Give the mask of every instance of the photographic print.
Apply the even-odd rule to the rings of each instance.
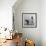
[[[24,27],[27,28],[25,27],[30,28],[36,28],[37,26],[37,13],[22,13],[22,27]]]

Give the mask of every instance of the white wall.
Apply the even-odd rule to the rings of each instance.
[[[40,21],[41,25],[41,34],[42,46],[46,46],[46,0],[42,0],[41,3],[41,23]]]
[[[16,1],[17,0],[0,0],[0,27],[6,27],[10,29],[12,28],[12,7]]]
[[[40,10],[41,12],[41,1],[39,0],[23,0],[20,4],[19,6],[18,4],[16,8],[16,5],[14,5],[13,10],[14,14],[15,18],[14,16],[15,22],[15,29],[19,31],[17,32],[22,32],[23,33],[23,37],[26,38],[30,39],[35,41],[36,46],[41,46],[41,32],[40,34],[41,30],[40,23],[41,25],[40,21],[42,21],[40,19],[41,15]],[[22,28],[22,12],[31,13],[37,13],[37,28]]]

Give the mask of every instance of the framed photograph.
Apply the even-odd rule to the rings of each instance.
[[[36,28],[37,26],[37,13],[22,13],[22,27],[27,28]]]

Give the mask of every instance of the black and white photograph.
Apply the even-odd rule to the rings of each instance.
[[[37,26],[37,13],[22,13],[22,27],[32,28],[36,28]]]

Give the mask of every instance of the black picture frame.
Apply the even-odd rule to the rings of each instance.
[[[37,13],[22,13],[22,28],[37,28]]]

